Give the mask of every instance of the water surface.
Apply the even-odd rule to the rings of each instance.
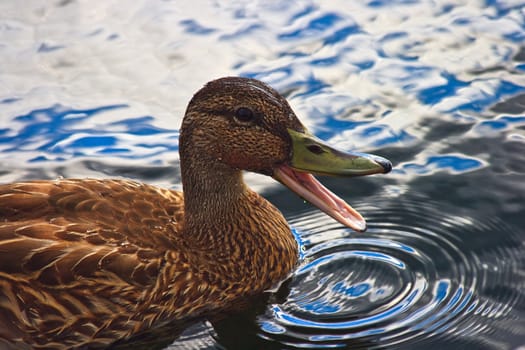
[[[342,227],[269,179],[248,174],[247,180],[282,210],[302,240],[305,258],[292,277],[244,315],[232,316],[214,331],[206,322],[191,327],[169,349],[395,348],[406,349],[517,349],[525,346],[525,198],[525,7],[522,1],[402,1],[288,1],[284,2],[224,1],[113,1],[97,2],[63,1],[50,2],[26,1],[22,11],[17,1],[0,2],[0,181],[63,177],[125,177],[177,189],[181,187],[178,166],[178,128],[188,99],[205,81],[230,74],[262,79],[282,92],[311,131],[341,149],[378,153],[394,161],[392,174],[359,179],[322,179],[325,184],[358,209],[369,221],[369,230],[361,235]]]

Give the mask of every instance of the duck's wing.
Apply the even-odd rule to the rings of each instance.
[[[64,228],[68,231],[80,233],[82,239],[91,240],[93,244],[102,244],[109,243],[122,244],[131,243],[139,246],[160,247],[170,247],[177,238],[177,228],[183,217],[183,198],[182,193],[131,181],[122,180],[70,179],[71,180],[37,181],[0,185],[0,223],[20,223],[25,221],[34,223],[64,226],[63,218],[71,225],[71,230]],[[84,226],[101,228],[98,234],[91,233],[81,234],[88,229]]]
[[[0,186],[0,338],[22,341],[33,331],[32,338],[45,340],[45,334],[63,334],[60,340],[64,345],[81,335],[87,340],[96,338],[101,329],[122,329],[125,323],[130,321],[130,313],[154,284],[164,263],[165,252],[176,244],[177,220],[182,218],[182,194],[128,181],[112,180],[58,180],[20,183]],[[117,336],[108,334],[108,338]]]

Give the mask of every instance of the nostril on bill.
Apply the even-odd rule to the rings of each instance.
[[[321,154],[325,152],[319,145],[310,145],[306,147],[309,151],[315,154]]]

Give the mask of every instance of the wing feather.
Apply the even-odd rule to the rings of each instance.
[[[85,337],[86,343],[109,342],[119,337],[108,333],[117,325],[130,332],[140,326],[133,323],[131,313],[134,307],[156,283],[164,265],[166,252],[178,244],[178,228],[183,217],[183,202],[181,193],[123,180],[89,180],[34,181],[0,186],[0,346],[7,340],[13,343],[59,341],[64,348]],[[23,339],[30,334],[32,339]]]

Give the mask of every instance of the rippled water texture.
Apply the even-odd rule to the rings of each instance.
[[[248,175],[248,181],[282,210],[302,240],[304,259],[293,276],[246,313],[229,317],[213,329],[207,322],[188,328],[169,349],[389,348],[412,349],[524,349],[525,343],[525,4],[521,1],[232,1],[65,1],[1,1],[0,11],[0,183],[33,178],[124,176],[171,188],[181,188],[178,167],[178,128],[188,99],[204,82],[223,75],[240,75],[262,79],[282,92],[311,131],[339,148],[377,153],[391,159],[396,167],[390,175],[356,179],[323,179],[324,183],[360,210],[369,222],[369,230],[361,235],[345,229],[283,188],[260,176]]]

